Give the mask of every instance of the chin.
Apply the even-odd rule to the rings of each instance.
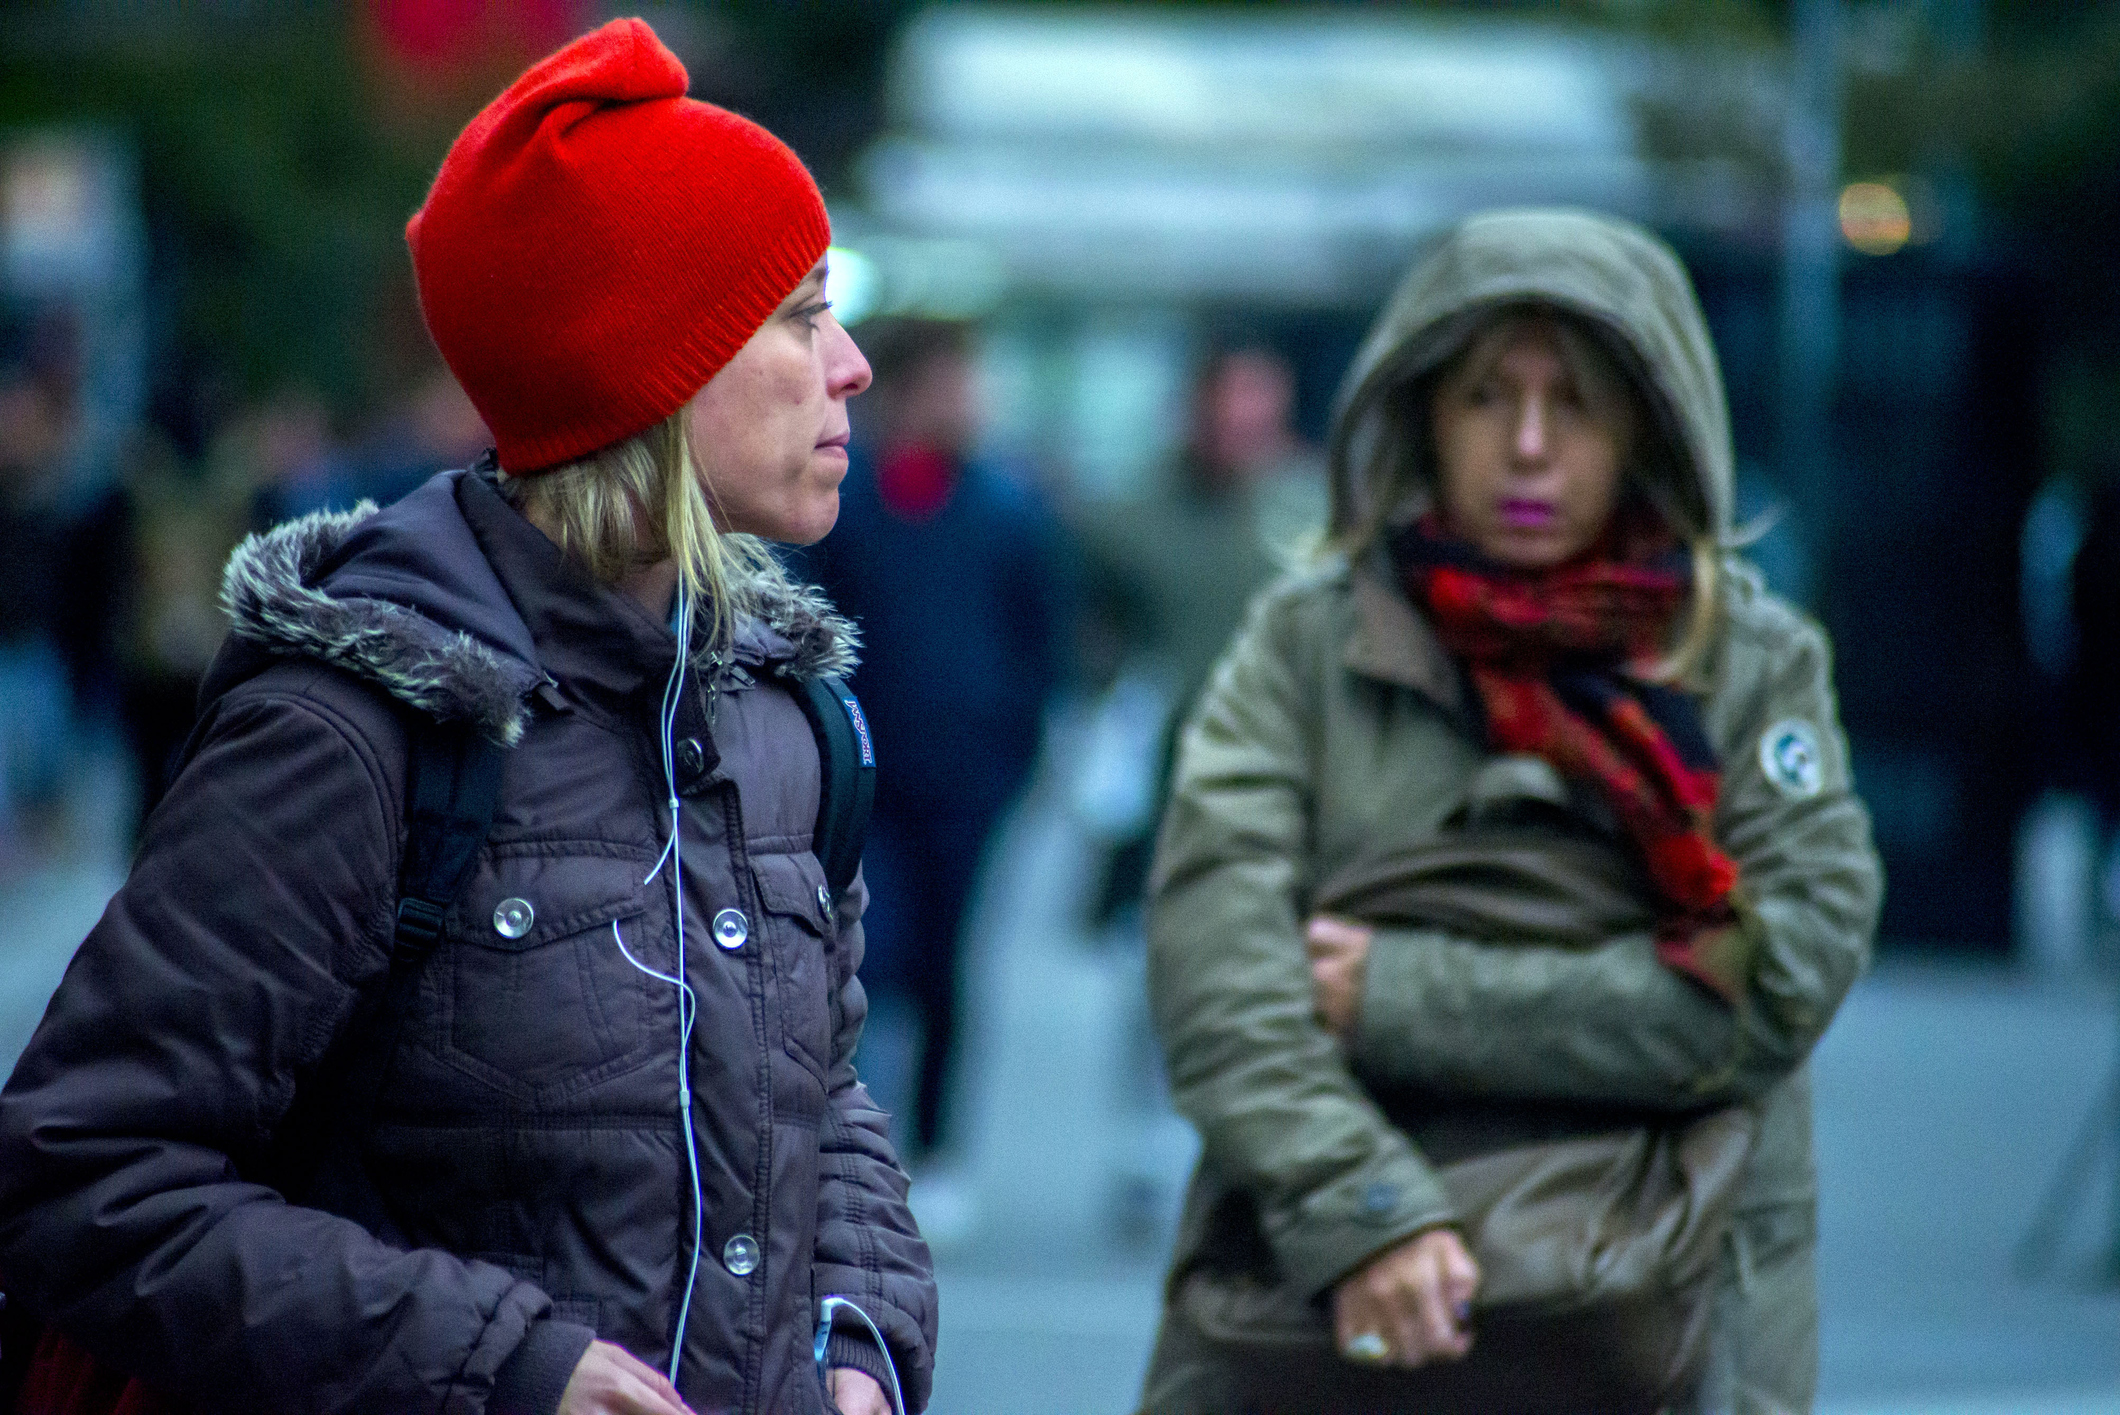
[[[839,508],[836,490],[831,496],[828,504],[821,507],[808,509],[805,513],[790,517],[784,533],[774,535],[769,538],[791,545],[808,546],[822,540],[836,524]]]

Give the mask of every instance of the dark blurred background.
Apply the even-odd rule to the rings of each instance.
[[[618,8],[593,0],[11,0],[0,11],[0,911],[0,1059],[11,1058],[116,873],[189,721],[191,692],[219,640],[218,569],[240,535],[299,512],[395,496],[483,447],[484,429],[435,356],[419,319],[401,232],[455,131],[530,61],[615,13],[641,13],[688,64],[694,94],[760,119],[812,165],[834,214],[834,300],[858,339],[891,359],[855,416],[860,450],[843,533],[803,563],[870,625],[872,663],[856,686],[963,750],[956,835],[885,822],[878,834],[877,1020],[863,1068],[906,1115],[926,1218],[991,1325],[959,1328],[971,1370],[1034,1370],[1075,1333],[1133,1333],[1191,1138],[1162,1105],[1139,1007],[1138,890],[1172,726],[1249,593],[1300,547],[1322,512],[1318,456],[1338,379],[1377,306],[1430,234],[1483,206],[1554,201],[1616,210],[1660,230],[1688,260],[1724,360],[1754,560],[1832,632],[1844,718],[1889,873],[1884,960],[1821,1056],[1821,1130],[1867,1148],[1886,1100],[1861,1075],[1913,1060],[1944,1106],[2033,1128],[1978,1133],[2013,1159],[1939,1182],[1982,1234],[1989,1283],[2028,1226],[2051,1269],[2071,1232],[2097,1265],[2120,1257],[2119,1093],[2102,1100],[2120,897],[2120,5],[2037,0],[1551,0],[1547,3],[991,5],[869,0],[723,0]],[[1827,1392],[1901,1391],[2120,1380],[2120,1313],[2105,1296],[2055,1308],[2024,1278],[2023,1328],[2048,1334],[1977,1370],[1958,1331],[1910,1296],[1907,1325],[1856,1336],[1877,1302],[1838,1288],[1828,1231]],[[1012,1098],[1073,1078],[1064,1165],[1012,1129]],[[1862,1246],[1921,1209],[1849,1199],[1843,1245],[1909,1275],[1926,1259]],[[984,657],[913,669],[928,626],[979,604]],[[947,1409],[1075,1407],[983,1400],[944,1349]],[[928,619],[915,612],[907,564],[953,567]],[[1052,1229],[1061,1247],[1130,1254],[1111,1275],[1017,1236]],[[1090,1288],[1008,1288],[1028,1252]],[[1837,1171],[1831,1180],[1923,1168],[1914,1151]],[[1968,1059],[1977,1036],[2024,1067]]]

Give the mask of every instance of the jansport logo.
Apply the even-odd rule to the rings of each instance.
[[[860,745],[862,766],[874,768],[876,761],[869,728],[857,699],[851,695],[843,695],[841,700],[855,729]]]

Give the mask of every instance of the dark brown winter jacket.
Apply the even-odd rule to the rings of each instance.
[[[202,718],[126,883],[82,947],[0,1100],[0,1284],[95,1355],[198,1408],[235,1412],[550,1412],[592,1334],[667,1365],[690,1261],[691,1187],[679,1119],[678,989],[635,967],[677,968],[676,910],[684,917],[684,974],[699,999],[689,1062],[703,1228],[678,1384],[697,1411],[817,1412],[825,1408],[810,1347],[820,1298],[849,1296],[881,1326],[914,1409],[929,1390],[937,1308],[929,1258],[904,1203],[906,1183],[850,1059],[864,1018],[860,882],[833,905],[811,846],[821,774],[812,732],[778,676],[847,669],[852,633],[813,595],[775,578],[706,689],[686,693],[674,738],[683,870],[655,869],[670,825],[657,715],[676,646],[666,625],[581,574],[476,471],[445,474],[386,511],[310,518],[245,544],[227,578],[235,635],[208,681]],[[410,722],[465,719],[507,746],[498,818],[439,943],[403,982],[390,979]],[[875,1344],[839,1328],[829,1360],[884,1374]]]

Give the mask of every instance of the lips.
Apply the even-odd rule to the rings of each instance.
[[[851,435],[846,430],[831,436],[820,440],[815,444],[817,450],[824,451],[845,452]]]
[[[1551,526],[1557,518],[1557,508],[1550,502],[1529,498],[1506,498],[1499,505],[1500,518],[1505,525],[1513,529],[1544,529]]]

